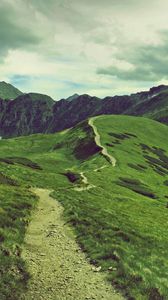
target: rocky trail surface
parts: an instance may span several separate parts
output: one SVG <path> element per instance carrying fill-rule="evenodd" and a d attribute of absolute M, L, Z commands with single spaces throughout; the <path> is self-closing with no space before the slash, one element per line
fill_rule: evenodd
<path fill-rule="evenodd" d="M 85 256 L 81 251 L 77 243 L 76 243 L 74 234 L 71 228 L 67 225 L 66 225 L 62 215 L 63 213 L 63 207 L 54 199 L 49 196 L 50 191 L 42 189 L 35 189 L 34 191 L 39 197 L 39 201 L 38 206 L 32 216 L 32 220 L 29 225 L 25 240 L 22 256 L 26 263 L 31 276 L 29 283 L 28 289 L 23 296 L 22 294 L 21 300 L 51 300 L 49 299 L 58 300 L 103 300 L 117 300 L 122 299 L 105 280 L 105 274 L 100 271 L 100 267 L 96 268 L 90 265 Z"/>
<path fill-rule="evenodd" d="M 94 132 L 95 136 L 95 141 L 98 146 L 102 149 L 101 152 L 104 157 L 105 157 L 107 161 L 111 163 L 114 168 L 116 165 L 116 159 L 108 153 L 107 149 L 101 144 L 100 135 L 98 132 L 97 128 L 94 124 L 94 119 L 95 121 L 96 117 L 93 118 L 90 118 L 88 122 L 88 123 L 92 128 Z"/>

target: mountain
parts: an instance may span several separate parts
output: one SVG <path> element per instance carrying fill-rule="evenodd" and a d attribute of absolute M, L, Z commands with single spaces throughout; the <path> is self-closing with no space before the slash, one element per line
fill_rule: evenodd
<path fill-rule="evenodd" d="M 30 93 L 28 94 L 23 94 L 16 98 L 15 100 L 6 102 L 5 100 L 0 101 L 1 112 L 0 117 L 1 118 L 0 125 L 1 129 L 0 130 L 0 135 L 7 137 L 14 136 L 23 135 L 27 135 L 33 133 L 41 132 L 45 132 L 47 129 L 48 120 L 52 115 L 52 109 L 55 102 L 51 97 L 45 95 L 34 93 Z"/>
<path fill-rule="evenodd" d="M 22 94 L 22 92 L 12 85 L 3 81 L 1 82 L 0 83 L 0 98 L 3 99 L 14 99 L 20 95 Z"/>
<path fill-rule="evenodd" d="M 71 101 L 79 97 L 79 94 L 76 93 L 74 94 L 73 95 L 68 97 L 66 100 L 67 101 Z"/>
<path fill-rule="evenodd" d="M 49 96 L 33 93 L 19 95 L 15 100 L 9 101 L 0 99 L 0 136 L 5 137 L 11 137 L 23 135 L 27 135 L 33 133 L 52 133 L 75 126 L 78 123 L 92 116 L 108 114 L 119 114 L 139 116 L 143 116 L 154 119 L 163 123 L 168 124 L 168 86 L 163 85 L 151 88 L 149 91 L 136 93 L 131 95 L 107 97 L 101 99 L 97 97 L 93 97 L 86 94 L 82 95 L 75 94 L 66 99 L 62 99 L 56 102 Z"/>
<path fill-rule="evenodd" d="M 134 105 L 125 112 L 126 114 L 142 116 L 148 117 L 164 123 L 168 125 L 168 86 L 162 85 L 160 86 L 151 88 L 148 92 L 144 92 L 133 95 L 130 96 L 133 98 L 138 98 L 138 101 L 135 101 L 135 105 Z"/>
<path fill-rule="evenodd" d="M 1 215 L 0 222 L 1 227 L 0 234 L 1 258 L 0 299 L 6 299 L 3 294 L 12 295 L 13 300 L 20 299 L 18 293 L 25 293 L 27 281 L 33 274 L 27 275 L 26 265 L 20 255 L 26 228 L 33 208 L 38 209 L 36 197 L 32 193 L 31 187 L 35 187 L 52 190 L 52 196 L 64 206 L 64 224 L 69 223 L 73 226 L 78 243 L 87 256 L 92 265 L 88 271 L 101 269 L 106 278 L 115 288 L 123 293 L 126 299 L 139 299 L 146 300 L 167 299 L 168 291 L 167 277 L 168 269 L 168 238 L 167 214 L 168 200 L 168 167 L 167 126 L 153 120 L 141 117 L 114 115 L 88 119 L 68 130 L 52 134 L 38 134 L 10 139 L 2 139 L 0 150 L 0 211 Z M 50 243 L 50 229 L 52 235 L 59 234 L 59 228 L 53 229 L 52 224 L 45 232 L 46 239 L 44 243 Z M 30 251 L 37 251 L 37 245 L 31 244 Z M 64 265 L 66 265 L 67 249 L 65 249 Z M 73 271 L 70 282 L 70 286 L 74 279 Z M 80 266 L 78 261 L 75 265 Z"/>

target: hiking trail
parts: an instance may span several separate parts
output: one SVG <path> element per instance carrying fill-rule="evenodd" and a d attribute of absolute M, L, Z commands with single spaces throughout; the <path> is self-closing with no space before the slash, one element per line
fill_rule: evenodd
<path fill-rule="evenodd" d="M 98 132 L 97 128 L 94 124 L 94 119 L 95 121 L 96 117 L 92 117 L 94 118 L 90 118 L 88 122 L 88 123 L 92 128 L 94 132 L 95 136 L 95 142 L 97 145 L 98 146 L 102 149 L 101 151 L 102 155 L 106 158 L 107 161 L 111 163 L 114 168 L 116 165 L 116 159 L 108 153 L 107 149 L 101 144 L 100 138 L 100 134 Z"/>
<path fill-rule="evenodd" d="M 21 300 L 88 300 L 103 300 L 120 300 L 123 298 L 114 291 L 111 285 L 105 281 L 105 274 L 95 267 L 90 264 L 76 242 L 74 233 L 71 227 L 66 224 L 63 218 L 63 208 L 59 202 L 49 196 L 50 192 L 49 190 L 39 189 L 33 189 L 33 191 L 39 198 L 38 206 L 34 212 L 25 237 L 25 241 L 22 253 L 22 257 L 25 261 L 28 267 L 31 277 L 29 281 L 28 289 L 23 296 L 22 294 Z"/>

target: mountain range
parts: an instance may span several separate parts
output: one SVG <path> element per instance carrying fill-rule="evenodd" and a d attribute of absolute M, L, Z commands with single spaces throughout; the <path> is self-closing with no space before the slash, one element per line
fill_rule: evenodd
<path fill-rule="evenodd" d="M 53 133 L 72 127 L 78 123 L 90 117 L 98 115 L 114 114 L 140 116 L 148 117 L 163 123 L 168 124 L 168 86 L 162 85 L 152 88 L 148 91 L 139 92 L 134 94 L 121 96 L 109 96 L 102 99 L 85 94 L 81 95 L 76 94 L 65 99 L 55 101 L 50 97 L 46 95 L 35 93 L 23 93 L 10 84 L 1 81 L 0 86 L 0 136 L 6 138 L 32 134 L 35 133 Z"/>

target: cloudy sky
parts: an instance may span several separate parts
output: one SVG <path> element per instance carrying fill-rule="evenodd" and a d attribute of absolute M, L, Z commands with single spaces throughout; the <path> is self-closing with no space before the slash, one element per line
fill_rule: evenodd
<path fill-rule="evenodd" d="M 145 89 L 163 83 L 168 84 L 168 0 L 56 0 L 0 0 L 0 79 L 12 83 L 24 92 L 33 91 L 49 94 L 56 99 L 67 97 L 75 93 L 86 93 L 102 97 L 107 95 L 126 94 Z"/>

